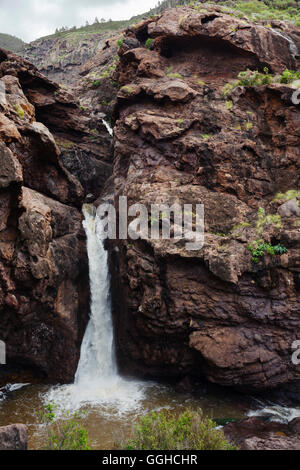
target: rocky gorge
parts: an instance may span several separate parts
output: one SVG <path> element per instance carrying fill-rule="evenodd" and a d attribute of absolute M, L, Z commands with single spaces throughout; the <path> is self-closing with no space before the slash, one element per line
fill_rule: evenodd
<path fill-rule="evenodd" d="M 26 59 L 0 49 L 0 339 L 6 342 L 8 365 L 1 369 L 0 386 L 12 380 L 23 382 L 69 383 L 73 381 L 79 358 L 81 341 L 88 321 L 90 296 L 85 234 L 83 230 L 81 208 L 85 201 L 98 206 L 103 198 L 118 204 L 119 196 L 127 196 L 129 205 L 141 203 L 150 208 L 152 204 L 205 204 L 205 246 L 199 251 L 186 251 L 183 240 L 109 240 L 111 289 L 116 355 L 120 371 L 127 375 L 174 382 L 191 390 L 194 382 L 205 381 L 244 393 L 283 393 L 299 404 L 299 366 L 292 362 L 293 344 L 299 340 L 300 238 L 300 107 L 294 97 L 300 81 L 282 79 L 286 70 L 300 71 L 300 27 L 282 21 L 254 22 L 219 5 L 199 4 L 169 9 L 115 33 L 91 38 L 80 55 L 69 49 L 75 63 L 41 67 L 47 77 L 28 61 L 45 54 L 45 41 L 39 41 L 26 49 Z M 299 448 L 297 422 L 283 428 L 262 426 L 259 437 L 251 429 L 261 427 L 250 419 L 241 431 L 237 425 L 229 425 L 228 436 L 247 449 L 265 448 L 274 438 L 273 448 L 278 448 L 278 432 L 287 434 L 287 448 Z M 251 74 L 237 78 L 245 70 L 256 71 L 265 83 L 250 83 Z M 108 119 L 114 131 L 112 138 L 102 118 Z"/>

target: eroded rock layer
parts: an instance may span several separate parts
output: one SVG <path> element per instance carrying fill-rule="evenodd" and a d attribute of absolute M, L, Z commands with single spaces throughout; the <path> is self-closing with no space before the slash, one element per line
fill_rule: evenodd
<path fill-rule="evenodd" d="M 149 208 L 152 203 L 205 204 L 205 245 L 203 250 L 188 252 L 182 242 L 150 240 L 119 242 L 119 258 L 114 255 L 113 284 L 118 356 L 123 370 L 150 376 L 205 376 L 211 381 L 222 385 L 253 389 L 270 388 L 299 378 L 299 368 L 292 363 L 292 343 L 299 338 L 299 240 L 299 223 L 300 109 L 292 101 L 293 85 L 273 84 L 256 87 L 236 87 L 226 98 L 222 93 L 224 86 L 247 68 L 279 74 L 286 68 L 297 70 L 300 66 L 295 43 L 270 28 L 224 14 L 219 7 L 209 6 L 197 11 L 188 7 L 174 9 L 127 30 L 119 52 L 120 58 L 117 73 L 121 87 L 115 112 L 115 141 L 114 186 L 116 205 L 120 194 L 127 196 L 129 205 L 142 202 Z M 267 252 L 255 259 L 248 246 L 262 239 L 269 247 L 280 246 L 283 253 L 272 256 Z"/>
<path fill-rule="evenodd" d="M 76 370 L 81 342 L 89 311 L 89 292 L 88 265 L 85 236 L 82 226 L 81 206 L 88 193 L 93 192 L 96 199 L 101 189 L 101 179 L 97 177 L 97 167 L 105 182 L 103 168 L 110 172 L 109 152 L 110 140 L 104 125 L 100 123 L 97 130 L 93 128 L 93 123 L 81 110 L 76 99 L 39 73 L 35 67 L 13 54 L 0 50 L 0 319 L 0 339 L 6 343 L 7 365 L 0 368 L 2 373 L 29 370 L 40 378 L 50 381 L 68 382 L 72 380 Z M 77 170 L 76 165 L 77 160 L 81 162 Z"/>

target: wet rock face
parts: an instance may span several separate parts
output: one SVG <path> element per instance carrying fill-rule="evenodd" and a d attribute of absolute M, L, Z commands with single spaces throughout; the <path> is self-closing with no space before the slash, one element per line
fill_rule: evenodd
<path fill-rule="evenodd" d="M 20 370 L 32 371 L 33 375 L 50 382 L 72 382 L 77 365 L 81 342 L 89 313 L 89 290 L 88 263 L 84 231 L 82 225 L 81 206 L 87 194 L 93 189 L 95 199 L 101 190 L 101 184 L 93 180 L 97 174 L 90 171 L 91 161 L 95 160 L 100 166 L 102 155 L 107 161 L 101 164 L 109 169 L 109 153 L 105 152 L 110 146 L 108 133 L 102 125 L 94 132 L 89 117 L 82 113 L 76 99 L 40 74 L 35 67 L 12 54 L 0 50 L 0 287 L 0 339 L 6 343 L 7 366 L 1 366 L 1 374 L 14 373 L 14 379 Z M 77 172 L 72 160 L 79 151 L 90 176 L 85 175 L 84 165 L 81 175 Z"/>
<path fill-rule="evenodd" d="M 127 195 L 129 205 L 142 202 L 149 208 L 152 203 L 205 204 L 205 247 L 198 251 L 187 251 L 182 243 L 157 240 L 118 242 L 119 256 L 114 253 L 112 264 L 117 347 L 121 368 L 148 376 L 206 376 L 211 382 L 251 390 L 267 389 L 299 378 L 299 368 L 292 363 L 292 342 L 298 339 L 299 319 L 299 224 L 297 216 L 299 203 L 300 125 L 300 110 L 291 100 L 295 88 L 288 85 L 268 85 L 260 87 L 238 87 L 225 98 L 222 94 L 223 87 L 246 68 L 263 70 L 264 66 L 274 73 L 281 73 L 286 67 L 296 69 L 300 64 L 291 52 L 288 41 L 266 27 L 247 22 L 222 13 L 218 7 L 207 7 L 200 11 L 185 7 L 169 11 L 128 30 L 119 53 L 118 78 L 121 85 L 116 109 L 114 179 L 116 205 L 119 195 Z M 280 245 L 288 249 L 287 253 L 254 257 L 248 249 L 249 245 L 261 239 L 273 246 Z M 150 49 L 143 46 L 149 36 L 153 41 Z"/>

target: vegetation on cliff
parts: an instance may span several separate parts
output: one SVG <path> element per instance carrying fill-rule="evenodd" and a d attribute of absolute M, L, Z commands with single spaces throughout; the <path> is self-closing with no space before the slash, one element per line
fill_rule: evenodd
<path fill-rule="evenodd" d="M 290 21 L 300 25 L 300 19 L 299 2 L 294 0 L 288 1 L 290 0 L 266 0 L 242 1 L 234 1 L 231 0 L 220 2 L 220 4 L 237 10 L 246 16 L 249 20 L 256 21 L 273 20 Z"/>
<path fill-rule="evenodd" d="M 238 79 L 232 82 L 227 83 L 224 87 L 222 91 L 223 97 L 227 97 L 237 86 L 251 87 L 258 86 L 269 85 L 273 83 L 282 84 L 291 84 L 295 83 L 298 87 L 300 83 L 300 72 L 292 71 L 294 70 L 285 69 L 282 74 L 270 74 L 268 68 L 265 68 L 264 72 L 262 73 L 257 70 L 253 71 L 248 69 L 239 73 L 238 75 Z"/>

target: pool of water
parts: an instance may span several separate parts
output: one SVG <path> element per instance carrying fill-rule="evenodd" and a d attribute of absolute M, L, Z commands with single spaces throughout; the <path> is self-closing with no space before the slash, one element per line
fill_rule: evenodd
<path fill-rule="evenodd" d="M 199 393 L 193 396 L 188 394 L 176 392 L 172 387 L 153 383 L 134 382 L 128 387 L 122 390 L 122 398 L 116 399 L 113 395 L 111 400 L 88 401 L 77 406 L 72 401 L 73 386 L 61 386 L 53 387 L 42 385 L 26 385 L 22 387 L 18 385 L 8 387 L 0 392 L 0 427 L 14 423 L 22 423 L 28 425 L 29 443 L 29 449 L 44 449 L 46 441 L 46 431 L 45 426 L 40 424 L 39 412 L 45 404 L 52 402 L 56 403 L 58 414 L 64 410 L 76 408 L 86 412 L 81 423 L 86 427 L 93 449 L 100 449 L 109 450 L 114 448 L 115 443 L 123 440 L 130 435 L 132 427 L 138 416 L 148 412 L 169 409 L 176 413 L 187 407 L 194 409 L 201 408 L 206 416 L 213 418 L 230 418 L 241 419 L 247 416 L 249 409 L 246 401 L 231 395 L 225 396 L 224 391 L 220 392 Z M 132 386 L 135 390 L 135 396 L 126 396 L 123 392 L 133 395 Z"/>

